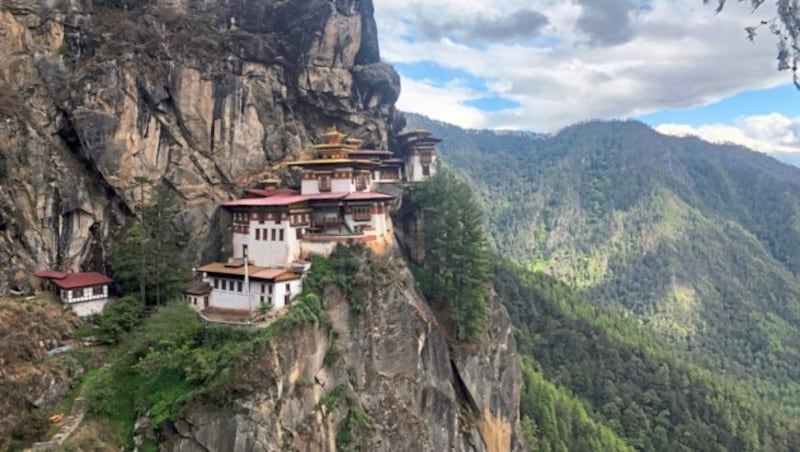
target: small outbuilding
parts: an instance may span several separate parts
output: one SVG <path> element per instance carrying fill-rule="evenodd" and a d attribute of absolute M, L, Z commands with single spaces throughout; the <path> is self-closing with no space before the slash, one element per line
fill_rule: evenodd
<path fill-rule="evenodd" d="M 109 299 L 109 285 L 114 280 L 102 274 L 95 272 L 72 272 L 50 271 L 40 271 L 35 273 L 37 277 L 47 280 L 47 288 L 57 293 L 62 302 L 69 306 L 77 315 L 83 317 L 102 312 Z"/>
<path fill-rule="evenodd" d="M 185 301 L 193 308 L 198 311 L 201 311 L 210 306 L 210 295 L 212 291 L 212 287 L 209 283 L 204 281 L 194 280 L 185 286 L 183 290 L 183 296 Z"/>

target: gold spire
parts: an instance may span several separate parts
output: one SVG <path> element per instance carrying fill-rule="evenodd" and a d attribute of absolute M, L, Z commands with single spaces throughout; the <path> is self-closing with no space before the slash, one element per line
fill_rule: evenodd
<path fill-rule="evenodd" d="M 327 131 L 322 135 L 324 144 L 340 144 L 346 135 L 338 131 L 334 125 L 332 128 Z"/>

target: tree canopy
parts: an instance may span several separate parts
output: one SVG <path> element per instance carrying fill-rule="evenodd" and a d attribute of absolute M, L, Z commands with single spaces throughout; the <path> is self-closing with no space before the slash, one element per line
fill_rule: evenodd
<path fill-rule="evenodd" d="M 425 255 L 422 265 L 425 272 L 421 278 L 424 291 L 433 305 L 445 309 L 451 317 L 459 340 L 474 341 L 484 328 L 488 317 L 487 295 L 490 258 L 483 228 L 481 209 L 474 200 L 469 186 L 456 178 L 452 172 L 443 169 L 415 188 L 411 198 L 418 206 L 421 215 Z"/>
<path fill-rule="evenodd" d="M 175 192 L 168 187 L 162 185 L 153 188 L 151 200 L 148 204 L 140 206 L 139 217 L 112 250 L 109 260 L 115 279 L 124 294 L 132 294 L 138 291 L 140 298 L 151 304 L 160 304 L 164 301 L 179 295 L 181 287 L 191 276 L 189 265 L 183 258 L 183 252 L 189 237 L 188 231 L 175 221 L 179 211 L 177 205 Z M 140 181 L 141 187 L 143 191 L 147 182 Z"/>

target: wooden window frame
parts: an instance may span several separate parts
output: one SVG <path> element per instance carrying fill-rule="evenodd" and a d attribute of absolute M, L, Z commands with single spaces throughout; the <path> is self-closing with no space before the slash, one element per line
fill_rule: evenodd
<path fill-rule="evenodd" d="M 353 206 L 352 209 L 353 221 L 371 221 L 371 206 Z"/>
<path fill-rule="evenodd" d="M 318 188 L 320 192 L 331 192 L 332 188 L 332 179 L 331 175 L 320 175 L 318 181 Z"/>

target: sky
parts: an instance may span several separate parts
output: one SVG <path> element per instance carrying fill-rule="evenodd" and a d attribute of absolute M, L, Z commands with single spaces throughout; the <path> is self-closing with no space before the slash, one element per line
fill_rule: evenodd
<path fill-rule="evenodd" d="M 770 1 L 754 13 L 745 3 L 729 1 L 722 13 L 716 15 L 713 0 L 707 6 L 700 0 L 462 0 L 376 0 L 375 5 L 382 59 L 395 67 L 403 83 L 398 108 L 469 128 L 516 129 L 553 133 L 570 124 L 591 119 L 636 118 L 664 133 L 699 136 L 711 141 L 739 143 L 763 152 L 800 152 L 800 92 L 793 86 L 790 72 L 777 71 L 777 40 L 762 26 L 751 43 L 744 28 L 772 19 L 776 11 Z"/>

